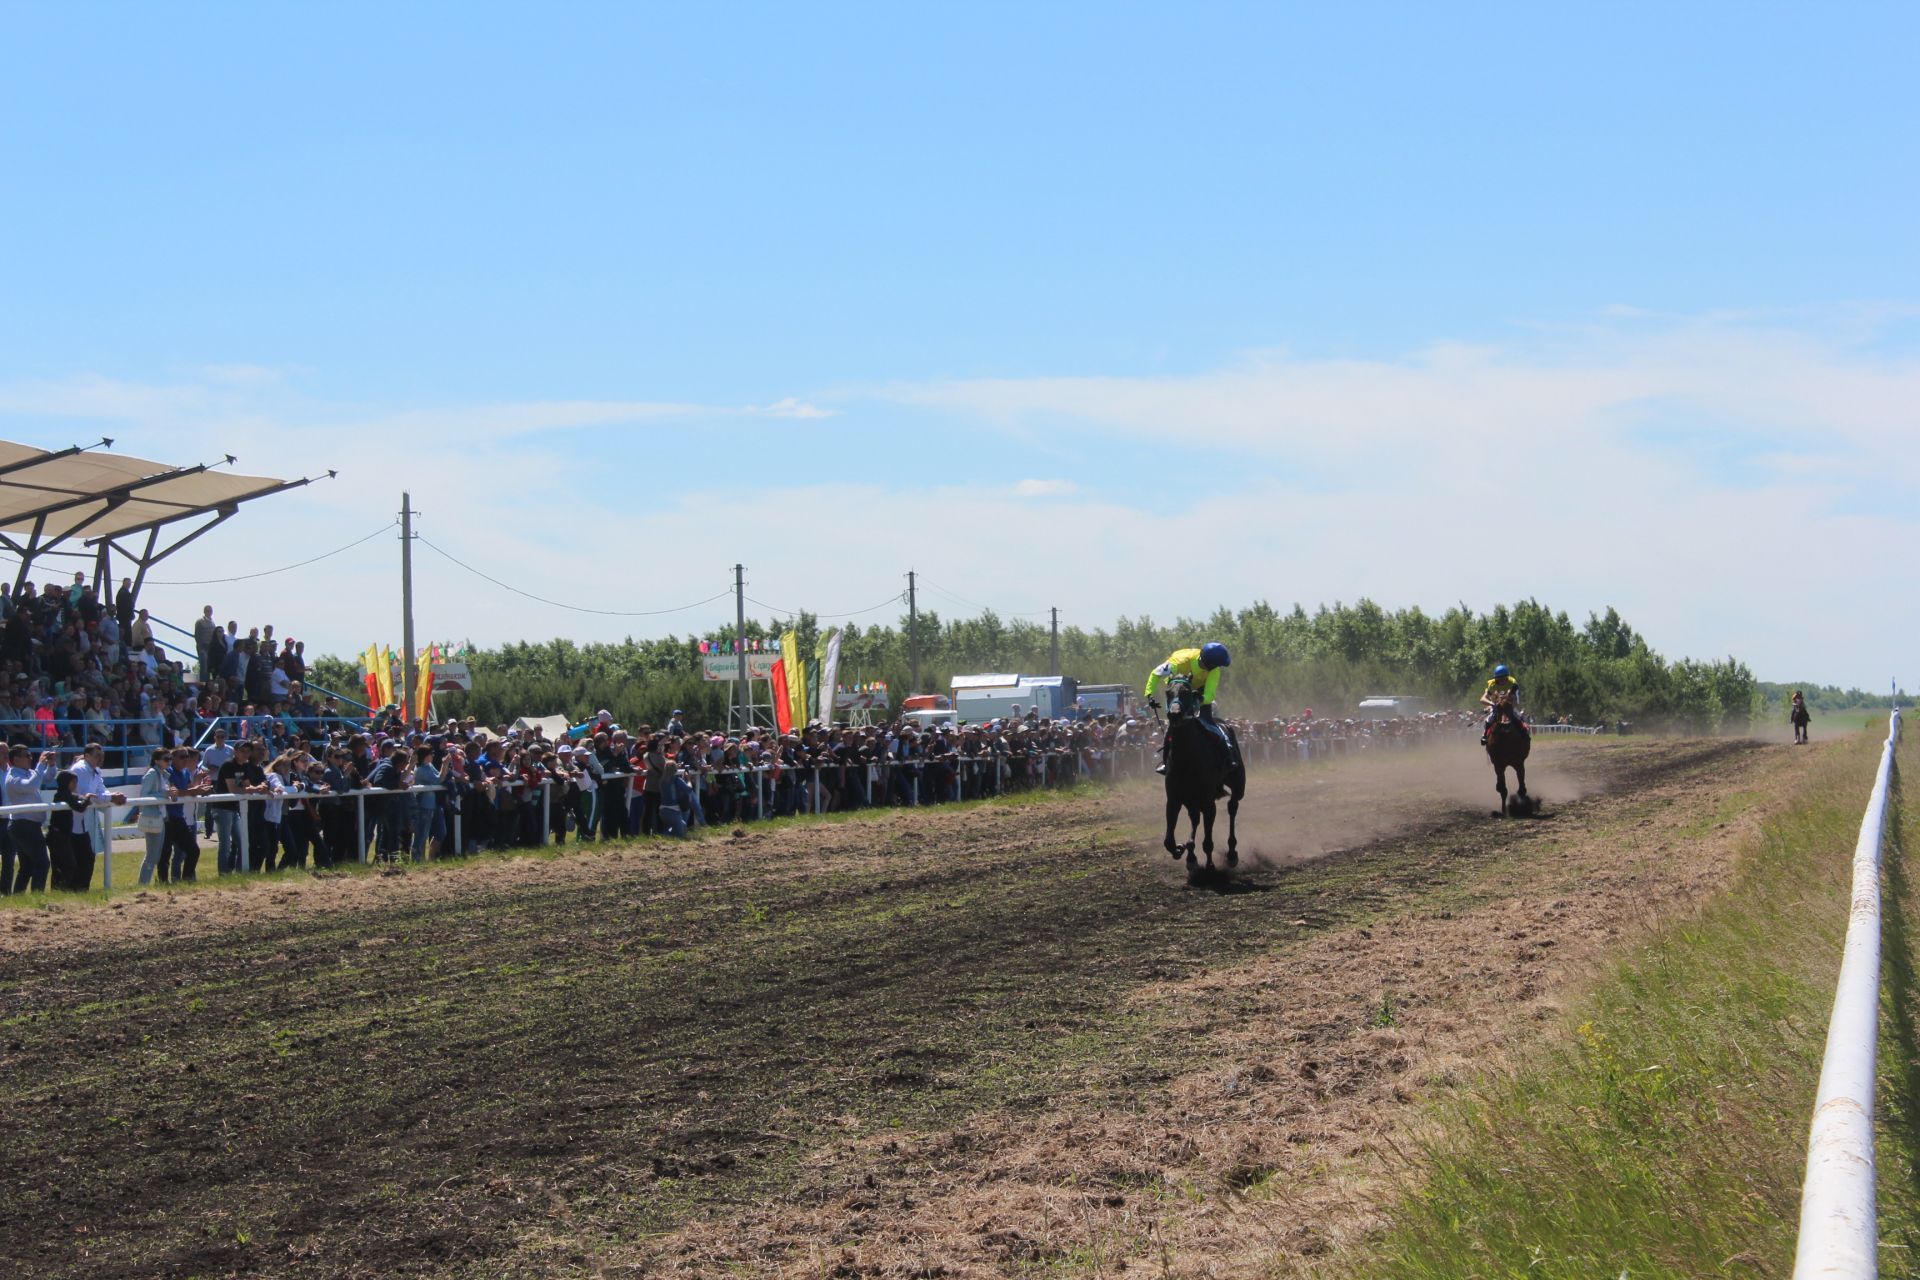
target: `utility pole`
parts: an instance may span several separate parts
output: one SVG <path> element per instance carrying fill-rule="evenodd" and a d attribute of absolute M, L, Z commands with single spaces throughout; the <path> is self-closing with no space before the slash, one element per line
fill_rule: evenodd
<path fill-rule="evenodd" d="M 1057 677 L 1061 675 L 1060 657 L 1058 608 L 1054 607 L 1050 610 L 1051 616 L 1051 666 L 1050 675 Z"/>
<path fill-rule="evenodd" d="M 916 574 L 913 570 L 907 574 L 909 585 L 908 595 L 909 611 L 910 687 L 906 696 L 911 696 L 919 691 L 920 684 L 919 667 L 919 650 L 917 628 L 917 607 Z"/>
<path fill-rule="evenodd" d="M 411 553 L 413 511 L 410 505 L 410 494 L 404 491 L 401 515 L 401 558 L 403 606 L 402 630 L 403 636 L 401 706 L 403 722 L 410 725 L 414 714 L 413 702 L 417 679 L 413 621 Z"/>
<path fill-rule="evenodd" d="M 734 689 L 737 705 L 735 729 L 743 731 L 750 727 L 750 685 L 747 680 L 747 657 L 744 645 L 744 566 L 737 563 L 734 567 L 736 602 L 736 672 Z"/>

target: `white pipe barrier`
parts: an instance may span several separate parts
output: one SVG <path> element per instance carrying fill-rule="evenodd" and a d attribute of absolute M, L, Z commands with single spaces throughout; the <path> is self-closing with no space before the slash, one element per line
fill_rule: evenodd
<path fill-rule="evenodd" d="M 1880 904 L 1881 849 L 1901 713 L 1894 710 L 1877 777 L 1862 823 L 1854 856 L 1850 918 L 1811 1125 L 1793 1280 L 1871 1280 L 1878 1275 L 1873 1116 L 1879 1013 L 1881 915 Z"/>

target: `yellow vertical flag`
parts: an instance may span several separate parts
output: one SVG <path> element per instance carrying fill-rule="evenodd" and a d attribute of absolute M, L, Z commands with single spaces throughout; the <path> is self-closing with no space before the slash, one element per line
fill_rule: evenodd
<path fill-rule="evenodd" d="M 437 659 L 437 645 L 430 645 L 420 652 L 413 718 L 418 721 L 427 720 L 432 712 L 433 664 Z"/>
<path fill-rule="evenodd" d="M 380 682 L 380 699 L 383 706 L 396 703 L 393 674 L 394 656 L 390 648 L 383 646 L 381 651 L 378 674 Z"/>
<path fill-rule="evenodd" d="M 797 632 L 790 630 L 781 635 L 780 646 L 785 672 L 788 701 L 792 723 L 797 730 L 805 726 L 808 720 L 806 667 L 799 652 Z"/>
<path fill-rule="evenodd" d="M 365 670 L 364 683 L 368 704 L 377 705 L 380 699 L 379 690 L 380 686 L 379 675 L 380 661 L 378 644 L 370 646 L 361 659 Z"/>

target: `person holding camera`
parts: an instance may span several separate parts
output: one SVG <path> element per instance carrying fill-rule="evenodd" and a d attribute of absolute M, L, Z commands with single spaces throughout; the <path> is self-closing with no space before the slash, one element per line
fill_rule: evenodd
<path fill-rule="evenodd" d="M 45 834 L 46 814 L 9 814 L 8 836 L 17 858 L 17 868 L 11 893 L 46 890 L 49 867 L 49 853 Z M 42 791 L 55 785 L 56 755 L 51 751 L 41 752 L 36 763 L 30 747 L 16 743 L 9 749 L 9 767 L 0 783 L 0 796 L 8 806 L 38 804 L 43 802 Z"/>

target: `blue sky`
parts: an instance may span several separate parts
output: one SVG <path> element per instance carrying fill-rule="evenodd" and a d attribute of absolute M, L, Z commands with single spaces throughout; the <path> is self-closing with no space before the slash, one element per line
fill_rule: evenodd
<path fill-rule="evenodd" d="M 1745 655 L 1764 676 L 1884 684 L 1915 625 L 1915 571 L 1873 543 L 1913 546 L 1920 376 L 1914 6 L 1614 6 L 1577 15 L 1524 6 L 965 6 L 325 6 L 1 6 L 0 435 L 54 447 L 103 431 L 135 455 L 182 461 L 231 450 L 249 473 L 343 472 L 185 553 L 157 578 L 195 579 L 276 567 L 376 528 L 410 483 L 438 544 L 552 597 L 637 611 L 700 598 L 744 559 L 766 600 L 831 609 L 884 598 L 908 566 L 1009 613 L 1056 604 L 1084 626 L 1266 598 L 1482 605 L 1528 593 L 1578 613 L 1616 603 L 1668 653 Z M 309 571 L 249 583 L 246 603 L 340 652 L 392 633 L 391 548 L 379 540 Z M 480 639 L 684 630 L 714 616 L 622 620 L 544 611 L 447 567 L 422 579 L 422 631 Z M 1525 537 L 1491 548 L 1479 503 L 1490 479 L 1530 496 Z M 1796 617 L 1779 605 L 1785 582 L 1835 603 Z M 189 617 L 194 592 L 156 587 L 156 606 Z"/>

